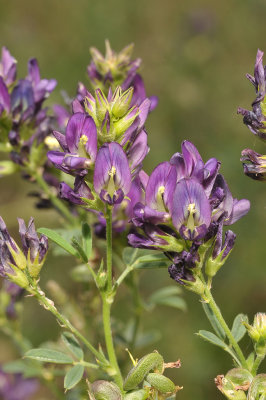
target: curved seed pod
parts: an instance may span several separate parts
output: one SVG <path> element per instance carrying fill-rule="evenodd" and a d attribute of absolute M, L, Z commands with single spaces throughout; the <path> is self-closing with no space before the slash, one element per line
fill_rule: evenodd
<path fill-rule="evenodd" d="M 162 356 L 158 352 L 153 352 L 141 358 L 135 367 L 131 369 L 125 380 L 124 385 L 124 389 L 127 391 L 137 388 L 139 384 L 143 381 L 147 374 L 152 371 L 155 371 L 159 373 L 163 373 L 163 367 L 164 361 Z"/>
<path fill-rule="evenodd" d="M 176 392 L 176 388 L 174 383 L 168 378 L 163 375 L 155 373 L 149 373 L 145 378 L 150 385 L 161 393 L 164 394 L 168 394 L 170 395 Z"/>
<path fill-rule="evenodd" d="M 91 391 L 93 394 L 95 398 L 95 400 L 122 400 L 122 395 L 117 385 L 112 382 L 110 382 L 102 380 L 98 380 L 91 384 Z"/>
<path fill-rule="evenodd" d="M 149 394 L 149 390 L 142 389 L 140 390 L 129 393 L 125 395 L 124 400 L 144 400 L 148 399 Z"/>

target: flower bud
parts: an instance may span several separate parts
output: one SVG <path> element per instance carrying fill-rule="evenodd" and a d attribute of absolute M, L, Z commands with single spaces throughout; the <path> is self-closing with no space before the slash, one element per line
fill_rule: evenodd
<path fill-rule="evenodd" d="M 96 105 L 96 115 L 99 122 L 103 121 L 105 116 L 106 112 L 109 111 L 109 104 L 104 94 L 101 90 L 102 89 L 96 89 L 95 93 Z"/>
<path fill-rule="evenodd" d="M 252 339 L 255 345 L 255 350 L 257 355 L 264 357 L 266 354 L 266 314 L 264 313 L 257 313 L 254 318 L 253 326 L 246 323 L 245 324 L 246 327 L 249 335 Z"/>
<path fill-rule="evenodd" d="M 117 118 L 121 118 L 126 114 L 129 109 L 131 102 L 133 94 L 133 88 L 131 87 L 122 94 L 119 95 L 115 100 L 112 107 L 112 114 Z"/>
<path fill-rule="evenodd" d="M 266 179 L 266 155 L 262 155 L 250 149 L 244 149 L 241 154 L 242 156 L 240 160 L 243 162 L 244 173 L 251 178 L 256 180 L 265 181 Z"/>
<path fill-rule="evenodd" d="M 116 139 L 120 138 L 133 123 L 137 117 L 139 113 L 139 110 L 137 106 L 133 106 L 125 116 L 114 123 L 114 128 L 116 135 Z"/>
<path fill-rule="evenodd" d="M 5 161 L 1 161 L 0 164 L 0 177 L 7 176 L 12 174 L 17 171 L 18 167 L 16 164 L 11 161 L 7 161 L 7 160 Z"/>

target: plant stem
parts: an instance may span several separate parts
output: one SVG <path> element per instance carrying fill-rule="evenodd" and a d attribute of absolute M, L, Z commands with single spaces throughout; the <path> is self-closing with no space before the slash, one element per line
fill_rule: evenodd
<path fill-rule="evenodd" d="M 256 376 L 257 372 L 258 369 L 262 361 L 264 360 L 265 356 L 257 356 L 257 358 L 256 358 L 252 368 L 251 372 L 253 376 Z"/>
<path fill-rule="evenodd" d="M 68 319 L 61 314 L 59 312 L 54 305 L 53 301 L 49 299 L 45 296 L 44 292 L 41 291 L 39 287 L 35 286 L 37 287 L 35 287 L 31 289 L 31 293 L 37 298 L 39 302 L 44 308 L 52 313 L 60 323 L 64 327 L 74 334 L 74 335 L 80 339 L 87 348 L 89 350 L 93 353 L 98 360 L 106 365 L 106 361 L 107 361 L 103 355 L 93 347 L 91 343 L 74 327 Z"/>
<path fill-rule="evenodd" d="M 112 207 L 107 206 L 106 221 L 106 241 L 107 245 L 106 250 L 106 257 L 107 277 L 107 292 L 111 293 L 110 292 L 112 288 Z"/>
<path fill-rule="evenodd" d="M 102 299 L 102 308 L 103 316 L 102 314 L 103 322 L 104 332 L 106 347 L 108 355 L 109 361 L 115 372 L 114 379 L 117 384 L 122 391 L 123 387 L 123 381 L 119 366 L 117 360 L 113 340 L 111 326 L 111 305 L 113 301 L 114 292 L 112 292 L 113 288 L 112 281 L 112 208 L 107 205 L 106 222 L 106 258 L 107 280 L 106 290 L 101 293 Z"/>
<path fill-rule="evenodd" d="M 34 178 L 41 188 L 45 193 L 54 206 L 60 213 L 68 222 L 71 226 L 76 225 L 76 219 L 71 213 L 68 208 L 63 202 L 63 201 L 58 198 L 56 194 L 54 194 L 50 187 L 45 181 L 42 176 L 40 169 L 33 170 L 29 165 L 27 169 L 29 173 L 33 178 Z"/>
<path fill-rule="evenodd" d="M 208 301 L 209 305 L 217 319 L 224 331 L 231 345 L 235 351 L 241 364 L 243 368 L 248 369 L 248 366 L 245 358 L 242 351 L 239 346 L 231 332 L 222 315 L 221 312 L 214 299 L 209 288 L 206 287 L 205 292 L 205 299 L 203 297 L 203 299 Z"/>

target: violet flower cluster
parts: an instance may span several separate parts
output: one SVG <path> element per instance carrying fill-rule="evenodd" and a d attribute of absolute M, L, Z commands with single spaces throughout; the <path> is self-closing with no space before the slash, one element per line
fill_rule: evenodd
<path fill-rule="evenodd" d="M 105 205 L 114 206 L 114 220 L 113 227 L 119 232 L 124 230 L 128 220 L 132 217 L 132 210 L 135 203 L 141 199 L 142 192 L 139 174 L 142 169 L 142 163 L 149 150 L 147 142 L 147 135 L 144 125 L 148 115 L 152 108 L 152 102 L 146 97 L 139 105 L 131 103 L 135 93 L 133 86 L 124 91 L 118 86 L 113 93 L 110 87 L 107 97 L 101 89 L 96 89 L 94 95 L 80 86 L 79 94 L 72 104 L 73 115 L 69 119 L 66 126 L 65 134 L 57 131 L 52 132 L 63 150 L 53 150 L 48 152 L 48 158 L 58 169 L 74 177 L 74 185 L 73 189 L 67 182 L 62 182 L 60 186 L 60 194 L 62 198 L 98 213 L 99 219 L 96 229 L 99 233 L 104 230 L 105 223 L 104 218 Z"/>
<path fill-rule="evenodd" d="M 47 251 L 48 251 L 48 240 L 46 236 L 42 235 L 38 237 L 35 227 L 33 218 L 31 218 L 27 227 L 22 219 L 18 218 L 19 228 L 19 232 L 22 244 L 22 250 L 10 235 L 2 218 L 0 216 L 0 275 L 7 278 L 12 282 L 25 289 L 29 284 L 28 275 L 33 278 L 37 278 L 44 263 Z"/>
<path fill-rule="evenodd" d="M 43 102 L 55 88 L 56 84 L 56 80 L 41 79 L 38 63 L 36 59 L 30 59 L 28 63 L 28 74 L 25 79 L 21 79 L 17 81 L 16 60 L 4 46 L 2 49 L 2 57 L 0 63 L 0 116 L 1 136 L 0 141 L 2 150 L 10 151 L 11 160 L 18 164 L 22 164 L 28 159 L 28 155 L 34 142 L 38 144 L 42 143 L 45 137 L 49 132 L 51 123 L 47 113 L 47 109 L 42 108 Z"/>
<path fill-rule="evenodd" d="M 255 88 L 256 92 L 256 98 L 252 104 L 252 111 L 247 110 L 239 107 L 237 112 L 243 115 L 243 121 L 248 127 L 253 134 L 263 141 L 266 141 L 266 100 L 265 96 L 266 92 L 266 68 L 263 64 L 263 57 L 264 53 L 260 50 L 258 50 L 254 70 L 254 77 L 249 74 L 246 75 Z M 251 149 L 243 149 L 241 160 L 243 163 L 244 173 L 251 178 L 256 180 L 265 181 L 266 177 L 266 156 L 258 153 Z"/>
<path fill-rule="evenodd" d="M 153 171 L 145 184 L 145 201 L 136 204 L 134 208 L 134 216 L 132 221 L 137 229 L 143 233 L 131 233 L 128 237 L 131 246 L 141 248 L 163 250 L 173 263 L 169 268 L 170 276 L 178 282 L 182 284 L 195 281 L 201 259 L 202 252 L 213 245 L 211 259 L 216 261 L 223 262 L 233 247 L 236 235 L 230 230 L 226 232 L 223 244 L 222 237 L 223 226 L 231 225 L 247 213 L 250 207 L 249 201 L 244 199 L 238 200 L 233 197 L 223 176 L 219 173 L 220 163 L 217 159 L 213 158 L 204 163 L 196 147 L 190 141 L 184 141 L 182 145 L 182 153 L 175 153 L 170 160 L 159 164 Z M 208 273 L 213 275 L 217 272 L 212 270 Z"/>

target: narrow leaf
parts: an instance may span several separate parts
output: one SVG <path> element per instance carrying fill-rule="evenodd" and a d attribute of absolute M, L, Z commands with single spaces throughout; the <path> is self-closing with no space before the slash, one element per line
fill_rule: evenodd
<path fill-rule="evenodd" d="M 128 265 L 132 265 L 133 263 L 137 258 L 140 252 L 140 250 L 136 248 L 128 247 L 126 247 L 123 252 L 123 253 L 122 257 L 125 264 Z"/>
<path fill-rule="evenodd" d="M 37 232 L 45 235 L 46 236 L 55 243 L 66 251 L 70 254 L 74 256 L 79 258 L 79 255 L 75 248 L 61 236 L 56 232 L 50 229 L 46 228 L 39 228 Z"/>
<path fill-rule="evenodd" d="M 199 336 L 203 339 L 211 343 L 224 349 L 228 346 L 221 340 L 221 339 L 211 332 L 203 330 L 201 330 L 196 334 Z"/>
<path fill-rule="evenodd" d="M 83 376 L 84 370 L 84 366 L 80 364 L 77 364 L 69 370 L 65 376 L 64 381 L 64 388 L 67 390 L 69 390 L 76 386 L 79 383 Z"/>
<path fill-rule="evenodd" d="M 73 359 L 71 357 L 64 353 L 57 351 L 49 349 L 40 348 L 38 349 L 32 349 L 25 353 L 24 357 L 37 360 L 42 362 L 46 362 L 62 364 L 71 364 L 73 363 Z"/>
<path fill-rule="evenodd" d="M 73 354 L 78 360 L 82 360 L 84 356 L 84 354 L 82 348 L 81 348 L 79 343 L 75 336 L 69 332 L 64 332 L 61 336 L 63 341 L 66 346 Z"/>
<path fill-rule="evenodd" d="M 208 303 L 202 303 L 202 305 L 207 317 L 216 333 L 222 340 L 225 339 L 226 335 L 222 327 L 216 317 L 209 305 Z"/>
<path fill-rule="evenodd" d="M 90 258 L 92 250 L 92 238 L 91 229 L 89 225 L 86 222 L 82 224 L 82 230 L 83 244 L 84 250 L 88 259 Z"/>
<path fill-rule="evenodd" d="M 73 237 L 72 240 L 72 244 L 73 246 L 77 251 L 81 259 L 86 263 L 88 262 L 88 258 L 84 250 L 77 239 L 78 238 Z"/>
<path fill-rule="evenodd" d="M 154 304 L 167 306 L 169 307 L 173 307 L 185 311 L 187 307 L 185 301 L 181 297 L 177 296 L 171 296 L 163 298 L 156 300 L 158 301 L 153 302 Z"/>
<path fill-rule="evenodd" d="M 146 255 L 139 258 L 134 262 L 134 267 L 138 269 L 147 268 L 153 269 L 156 268 L 166 268 L 169 264 L 169 260 L 162 254 L 149 254 L 151 255 Z"/>
<path fill-rule="evenodd" d="M 3 364 L 2 367 L 3 372 L 8 373 L 19 374 L 23 374 L 25 378 L 26 377 L 29 377 L 42 376 L 43 372 L 41 368 L 35 365 L 33 367 L 32 362 L 30 366 L 28 360 L 16 360 Z"/>
<path fill-rule="evenodd" d="M 243 314 L 238 314 L 235 318 L 233 324 L 231 332 L 237 342 L 238 342 L 242 339 L 246 332 L 246 329 L 242 322 L 244 322 L 248 323 L 248 319 L 247 315 Z"/>
<path fill-rule="evenodd" d="M 153 292 L 149 299 L 150 302 L 156 302 L 161 299 L 163 299 L 166 297 L 182 294 L 182 289 L 178 286 L 168 286 L 163 288 L 162 288 Z"/>

